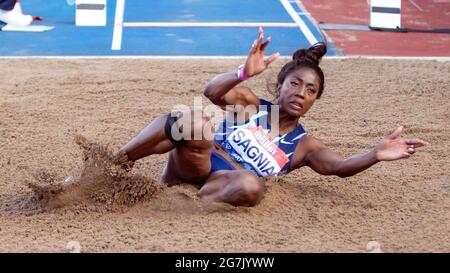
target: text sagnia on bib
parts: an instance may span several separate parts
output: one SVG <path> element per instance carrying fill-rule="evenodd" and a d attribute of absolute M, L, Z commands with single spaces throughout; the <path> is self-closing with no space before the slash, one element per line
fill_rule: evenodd
<path fill-rule="evenodd" d="M 256 172 L 261 176 L 265 176 L 279 173 L 285 165 L 289 162 L 289 158 L 286 156 L 285 152 L 272 142 L 261 126 L 250 125 L 246 128 L 241 128 L 234 131 L 228 136 L 223 146 L 234 160 L 242 165 L 246 168 Z"/>

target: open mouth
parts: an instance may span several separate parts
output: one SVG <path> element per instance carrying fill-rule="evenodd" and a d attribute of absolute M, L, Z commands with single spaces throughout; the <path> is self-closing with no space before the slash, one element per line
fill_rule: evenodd
<path fill-rule="evenodd" d="M 298 102 L 290 102 L 290 106 L 295 110 L 302 110 L 303 108 L 302 104 Z"/>

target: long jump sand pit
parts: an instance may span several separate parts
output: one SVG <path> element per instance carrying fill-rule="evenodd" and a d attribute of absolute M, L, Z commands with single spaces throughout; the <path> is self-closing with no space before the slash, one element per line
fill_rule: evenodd
<path fill-rule="evenodd" d="M 167 188 L 158 182 L 166 161 L 166 155 L 152 156 L 137 162 L 129 174 L 114 173 L 109 164 L 111 152 L 116 151 L 155 117 L 167 113 L 176 104 L 193 105 L 195 96 L 200 96 L 207 81 L 219 73 L 236 69 L 244 60 L 184 59 L 1 59 L 0 83 L 0 252 L 65 252 L 68 241 L 79 241 L 83 252 L 368 252 L 367 243 L 376 240 L 384 252 L 450 252 L 450 62 L 407 60 L 329 59 L 323 61 L 326 83 L 324 94 L 301 121 L 310 135 L 320 138 L 332 148 L 346 155 L 367 151 L 382 137 L 400 125 L 405 125 L 404 137 L 421 138 L 431 143 L 408 160 L 381 163 L 358 175 L 346 179 L 321 176 L 305 167 L 279 179 L 267 181 L 270 185 L 262 203 L 254 208 L 238 208 L 221 204 L 207 204 L 198 199 L 195 187 L 186 185 Z M 265 73 L 247 83 L 260 96 L 272 98 L 267 89 L 267 81 L 272 82 L 285 59 L 276 61 Z M 82 179 L 88 186 L 70 189 L 55 203 L 45 188 L 56 182 L 70 188 L 72 180 Z M 50 194 L 60 194 L 55 187 Z"/>

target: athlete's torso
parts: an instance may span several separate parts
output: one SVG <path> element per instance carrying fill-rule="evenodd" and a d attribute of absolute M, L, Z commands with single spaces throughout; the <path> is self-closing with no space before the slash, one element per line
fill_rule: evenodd
<path fill-rule="evenodd" d="M 277 175 L 288 171 L 299 140 L 306 134 L 304 129 L 300 124 L 292 131 L 283 135 L 271 139 L 268 135 L 271 129 L 269 122 L 269 111 L 264 110 L 260 110 L 254 115 L 244 124 L 239 125 L 234 122 L 230 122 L 225 119 L 220 125 L 215 134 L 215 143 L 221 146 L 224 151 L 228 153 L 232 160 L 238 163 L 244 168 L 254 172 L 257 176 Z M 266 100 L 260 99 L 260 109 L 269 109 L 273 105 Z"/>

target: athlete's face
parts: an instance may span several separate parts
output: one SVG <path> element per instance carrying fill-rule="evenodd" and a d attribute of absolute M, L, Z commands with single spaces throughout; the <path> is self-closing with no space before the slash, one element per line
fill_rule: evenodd
<path fill-rule="evenodd" d="M 308 67 L 304 67 L 294 71 L 287 76 L 282 85 L 278 85 L 278 93 L 279 91 L 278 104 L 280 105 L 280 109 L 293 116 L 299 117 L 307 112 L 316 100 L 320 86 L 320 79 L 314 70 Z"/>

